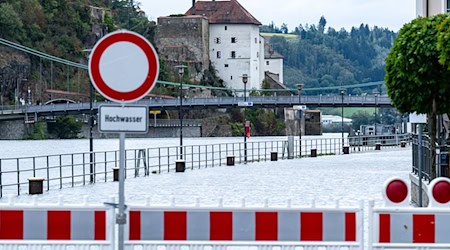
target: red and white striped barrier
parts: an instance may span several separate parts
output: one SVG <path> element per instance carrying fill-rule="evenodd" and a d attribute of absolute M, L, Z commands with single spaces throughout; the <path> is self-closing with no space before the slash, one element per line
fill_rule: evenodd
<path fill-rule="evenodd" d="M 345 249 L 361 249 L 363 240 L 362 239 L 363 224 L 362 219 L 362 208 L 247 208 L 243 207 L 235 208 L 167 207 L 130 206 L 126 246 L 145 246 L 169 244 L 175 244 L 190 245 L 186 241 L 199 245 L 204 245 L 217 247 L 238 241 L 249 243 L 243 246 L 255 246 L 259 241 L 270 242 L 290 242 L 291 246 L 313 246 L 318 247 L 310 249 L 317 249 L 321 246 L 327 246 L 348 247 Z M 218 244 L 214 246 L 214 240 Z M 284 244 L 276 244 L 280 246 Z"/>
<path fill-rule="evenodd" d="M 374 203 L 371 202 L 369 208 L 369 225 L 373 225 L 370 231 L 369 240 L 369 249 L 397 249 L 401 248 L 428 249 L 450 249 L 450 179 L 444 178 L 435 179 L 429 186 L 428 191 L 430 202 L 429 208 L 413 208 L 408 206 L 400 207 L 394 203 L 403 203 L 409 197 L 404 194 L 409 194 L 409 187 L 406 181 L 394 178 L 386 181 L 384 195 L 385 199 L 389 199 L 386 203 L 386 207 L 380 208 L 374 208 Z"/>
<path fill-rule="evenodd" d="M 2 250 L 9 249 L 17 249 L 16 246 L 36 246 L 32 249 L 40 249 L 45 246 L 53 248 L 65 246 L 74 246 L 74 249 L 83 249 L 87 246 L 96 246 L 100 249 L 111 249 L 113 241 L 111 222 L 111 215 L 109 209 L 103 206 L 90 206 L 86 205 L 74 206 L 57 206 L 53 204 L 49 205 L 4 205 L 0 206 L 0 245 Z"/>

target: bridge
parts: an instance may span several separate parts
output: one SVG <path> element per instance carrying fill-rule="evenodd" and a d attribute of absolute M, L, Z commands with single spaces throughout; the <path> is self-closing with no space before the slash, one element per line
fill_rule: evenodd
<path fill-rule="evenodd" d="M 312 108 L 323 107 L 391 107 L 392 105 L 389 96 L 302 96 L 299 103 L 299 96 L 249 96 L 246 100 L 251 108 L 286 108 L 301 104 Z M 37 115 L 41 116 L 48 115 L 77 114 L 87 114 L 90 110 L 90 103 L 71 103 L 69 102 L 64 104 L 34 105 L 18 107 L 4 107 L 0 108 L 0 120 L 4 120 L 17 119 L 29 115 Z M 243 97 L 218 97 L 216 98 L 187 98 L 183 99 L 183 109 L 217 109 L 244 108 L 238 104 L 244 101 Z M 144 105 L 149 107 L 149 109 L 175 110 L 179 108 L 179 99 L 144 99 L 132 104 Z M 95 102 L 91 105 L 96 111 L 100 105 L 111 104 L 110 102 Z"/>

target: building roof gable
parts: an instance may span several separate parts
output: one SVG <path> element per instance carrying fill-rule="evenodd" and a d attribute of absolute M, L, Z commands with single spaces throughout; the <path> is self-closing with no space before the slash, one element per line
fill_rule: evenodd
<path fill-rule="evenodd" d="M 199 15 L 206 16 L 208 19 L 210 24 L 248 24 L 261 25 L 261 23 L 254 17 L 236 0 L 220 1 L 214 1 L 196 1 L 195 6 L 191 7 L 186 13 L 186 15 Z"/>

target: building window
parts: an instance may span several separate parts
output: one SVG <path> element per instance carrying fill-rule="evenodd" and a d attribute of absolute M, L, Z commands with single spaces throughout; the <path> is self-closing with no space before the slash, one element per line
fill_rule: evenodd
<path fill-rule="evenodd" d="M 236 58 L 236 52 L 235 51 L 231 51 L 231 58 Z"/>
<path fill-rule="evenodd" d="M 270 65 L 270 61 L 266 61 L 266 64 L 267 66 Z"/>
<path fill-rule="evenodd" d="M 255 44 L 257 44 L 257 38 L 255 38 Z"/>
<path fill-rule="evenodd" d="M 231 43 L 236 43 L 237 41 L 236 37 L 232 37 L 231 39 Z"/>
<path fill-rule="evenodd" d="M 227 30 L 227 26 L 225 26 L 224 29 Z"/>
<path fill-rule="evenodd" d="M 257 58 L 259 58 L 259 52 L 257 52 Z"/>
<path fill-rule="evenodd" d="M 221 41 L 220 37 L 218 37 L 214 39 L 216 44 L 220 44 L 221 42 Z"/>
<path fill-rule="evenodd" d="M 450 0 L 447 0 L 447 12 L 450 12 Z"/>
<path fill-rule="evenodd" d="M 226 69 L 227 68 L 230 66 L 227 64 L 224 65 Z"/>
<path fill-rule="evenodd" d="M 233 80 L 233 76 L 231 76 L 230 79 Z"/>
<path fill-rule="evenodd" d="M 218 60 L 220 57 L 221 59 L 221 51 L 218 51 L 216 52 Z"/>

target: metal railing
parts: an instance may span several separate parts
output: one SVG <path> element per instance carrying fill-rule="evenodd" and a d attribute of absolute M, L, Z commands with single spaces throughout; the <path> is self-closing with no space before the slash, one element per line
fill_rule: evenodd
<path fill-rule="evenodd" d="M 155 120 L 150 118 L 149 123 L 149 127 L 179 127 L 180 125 L 180 120 L 178 119 L 172 119 L 168 120 L 162 119 L 157 119 Z M 202 125 L 202 120 L 200 119 L 183 119 L 183 127 L 201 127 Z"/>
<path fill-rule="evenodd" d="M 77 153 L 0 159 L 0 198 L 8 194 L 19 195 L 28 193 L 29 183 L 28 178 L 37 177 L 44 178 L 44 190 L 58 189 L 89 184 L 91 179 L 95 182 L 104 182 L 113 181 L 113 168 L 119 165 L 119 151 L 101 151 L 92 153 L 94 162 L 90 162 L 90 152 Z M 245 160 L 244 143 L 228 143 L 204 145 L 195 145 L 183 146 L 183 158 L 186 163 L 186 169 L 191 170 L 226 165 L 227 157 L 233 155 L 237 164 L 243 164 L 253 162 L 269 161 L 274 151 L 279 159 L 288 159 L 304 157 L 310 157 L 313 150 L 315 156 L 343 154 L 342 142 L 341 138 L 330 138 L 328 139 L 310 139 L 299 141 L 292 140 L 290 144 L 288 140 L 271 141 L 247 142 L 247 163 Z M 176 146 L 171 147 L 132 149 L 125 150 L 125 178 L 144 176 L 169 172 L 175 172 L 175 163 L 180 157 L 180 147 Z M 352 152 L 374 150 L 375 146 L 367 145 L 361 145 L 353 148 Z M 345 138 L 345 145 L 348 145 L 349 139 Z"/>
<path fill-rule="evenodd" d="M 373 146 L 377 144 L 378 143 L 382 145 L 383 146 L 395 146 L 400 145 L 402 141 L 408 143 L 412 142 L 411 141 L 411 134 L 394 134 L 390 135 L 361 135 L 350 137 L 349 138 L 349 144 L 351 147 L 366 146 Z"/>
<path fill-rule="evenodd" d="M 436 144 L 436 177 L 449 177 L 449 146 L 440 146 Z M 422 167 L 422 173 L 423 179 L 430 182 L 431 180 L 431 148 L 430 139 L 428 135 L 422 135 L 422 155 L 421 159 Z M 412 135 L 412 172 L 417 175 L 419 175 L 419 159 L 420 161 L 419 152 L 419 142 L 418 135 Z"/>

